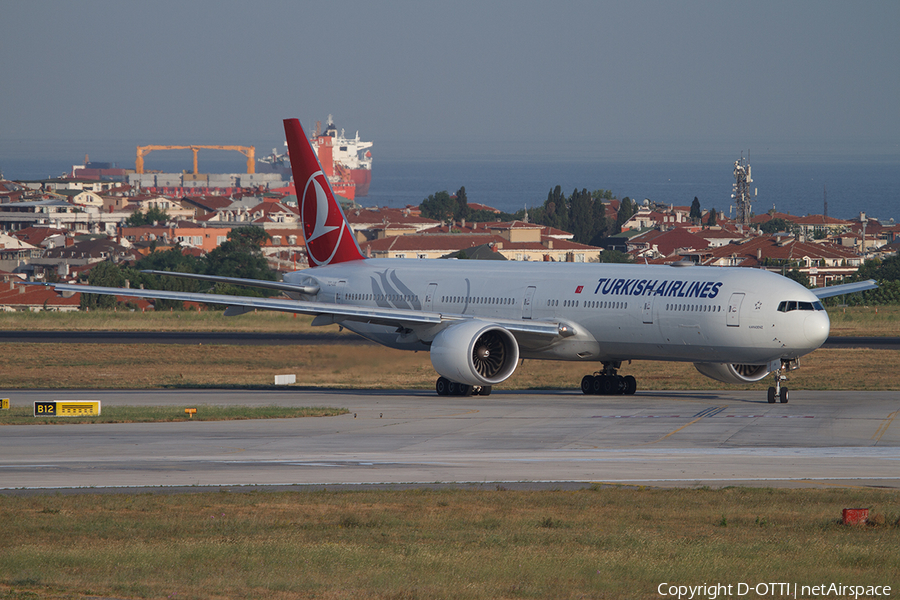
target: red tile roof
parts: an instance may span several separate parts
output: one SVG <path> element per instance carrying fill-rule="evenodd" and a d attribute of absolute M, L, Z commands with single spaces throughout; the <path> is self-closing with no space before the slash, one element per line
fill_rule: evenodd
<path fill-rule="evenodd" d="M 414 252 L 418 251 L 443 252 L 450 252 L 481 245 L 492 242 L 502 244 L 505 249 L 510 246 L 509 242 L 500 236 L 490 235 L 442 234 L 429 234 L 427 235 L 409 235 L 389 237 L 362 243 L 361 248 L 364 253 L 370 250 L 374 252 Z"/>
<path fill-rule="evenodd" d="M 709 249 L 711 261 L 734 256 L 741 261 L 740 266 L 759 266 L 765 259 L 784 260 L 798 260 L 804 257 L 834 259 L 850 259 L 859 260 L 859 256 L 853 252 L 832 244 L 801 242 L 793 238 L 781 239 L 776 236 L 759 236 L 738 244 L 730 244 L 716 248 Z"/>
<path fill-rule="evenodd" d="M 439 221 L 423 217 L 408 209 L 389 208 L 374 209 L 370 208 L 347 210 L 345 215 L 350 225 L 360 227 L 366 225 L 371 225 L 388 223 L 403 224 L 416 224 L 420 227 L 430 225 L 439 225 Z"/>
<path fill-rule="evenodd" d="M 698 235 L 691 233 L 683 228 L 676 228 L 663 232 L 652 230 L 647 232 L 633 237 L 628 241 L 629 245 L 638 244 L 645 244 L 651 248 L 655 246 L 658 252 L 665 256 L 672 254 L 677 250 L 682 249 L 691 249 L 695 250 L 708 248 L 710 244 L 708 240 Z"/>
<path fill-rule="evenodd" d="M 80 307 L 80 293 L 76 293 L 70 297 L 63 297 L 49 287 L 33 285 L 19 285 L 3 283 L 0 287 L 0 306 L 7 306 L 21 308 L 46 306 L 53 309 Z M 152 304 L 145 299 L 128 298 L 121 296 L 116 296 L 117 300 L 131 302 L 143 309 L 151 308 Z"/>

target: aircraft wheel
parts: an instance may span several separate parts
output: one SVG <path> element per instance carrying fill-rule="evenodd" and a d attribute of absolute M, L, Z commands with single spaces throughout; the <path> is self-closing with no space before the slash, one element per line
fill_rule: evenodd
<path fill-rule="evenodd" d="M 457 384 L 457 391 L 458 389 L 457 395 L 462 396 L 469 396 L 473 395 L 473 386 L 464 384 Z"/>
<path fill-rule="evenodd" d="M 584 394 L 593 394 L 594 376 L 590 375 L 585 375 L 581 381 L 581 389 Z"/>
<path fill-rule="evenodd" d="M 481 386 L 480 390 L 479 395 L 484 396 L 488 396 L 491 394 L 492 390 L 492 386 L 487 385 L 489 386 Z"/>
<path fill-rule="evenodd" d="M 768 403 L 772 404 L 776 402 L 776 392 L 775 387 L 769 387 L 768 390 Z"/>
<path fill-rule="evenodd" d="M 788 403 L 789 397 L 789 393 L 787 388 L 783 387 L 782 387 L 780 391 L 780 403 Z"/>
<path fill-rule="evenodd" d="M 637 385 L 635 377 L 629 375 L 624 377 L 624 395 L 635 395 Z"/>
<path fill-rule="evenodd" d="M 449 393 L 449 387 L 450 381 L 443 377 L 439 377 L 436 383 L 435 387 L 436 391 L 439 396 L 447 396 Z"/>
<path fill-rule="evenodd" d="M 448 395 L 453 396 L 459 395 L 459 384 L 453 381 L 449 381 L 448 386 Z"/>
<path fill-rule="evenodd" d="M 602 383 L 605 377 L 602 376 L 596 376 L 592 378 L 591 393 L 595 395 L 599 395 L 603 393 L 602 387 Z"/>
<path fill-rule="evenodd" d="M 615 394 L 618 388 L 617 382 L 615 377 L 607 376 L 601 376 L 601 393 L 604 395 L 610 395 Z"/>

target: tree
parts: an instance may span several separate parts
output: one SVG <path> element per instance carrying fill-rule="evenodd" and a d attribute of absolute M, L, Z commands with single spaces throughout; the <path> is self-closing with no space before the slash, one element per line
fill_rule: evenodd
<path fill-rule="evenodd" d="M 775 233 L 782 232 L 794 233 L 795 228 L 794 224 L 782 218 L 775 218 L 763 223 L 760 227 L 760 231 L 766 234 L 771 235 Z"/>
<path fill-rule="evenodd" d="M 243 227 L 233 228 L 227 235 L 227 239 L 236 243 L 238 247 L 244 248 L 248 248 L 255 251 L 261 250 L 261 245 L 272 238 L 263 228 L 256 226 L 247 226 Z"/>
<path fill-rule="evenodd" d="M 130 282 L 132 287 L 143 287 L 147 289 L 153 289 L 199 293 L 204 291 L 207 286 L 196 280 L 178 277 L 161 276 L 142 272 L 146 270 L 180 272 L 185 273 L 204 273 L 204 268 L 202 259 L 183 253 L 180 247 L 177 246 L 165 251 L 154 251 L 136 262 L 134 266 L 124 270 L 124 274 Z M 184 302 L 179 300 L 156 299 L 153 306 L 157 311 L 170 309 L 184 310 Z"/>
<path fill-rule="evenodd" d="M 543 207 L 543 215 L 536 214 L 535 222 L 559 229 L 569 231 L 569 218 L 567 202 L 560 185 L 549 191 Z"/>
<path fill-rule="evenodd" d="M 126 219 L 125 224 L 130 227 L 134 227 L 152 225 L 155 223 L 166 223 L 169 218 L 165 210 L 155 207 L 151 207 L 144 213 L 136 211 Z"/>
<path fill-rule="evenodd" d="M 699 199 L 695 196 L 691 205 L 689 216 L 694 224 L 699 224 L 702 218 L 702 212 Z"/>
<path fill-rule="evenodd" d="M 795 267 L 790 270 L 783 273 L 784 276 L 797 282 L 806 287 L 810 287 L 810 282 L 808 277 L 805 273 L 801 272 L 798 268 Z"/>
<path fill-rule="evenodd" d="M 469 219 L 470 211 L 468 205 L 465 187 L 463 186 L 457 191 L 456 198 L 458 207 L 455 215 L 454 216 L 455 220 Z"/>
<path fill-rule="evenodd" d="M 883 260 L 877 259 L 866 260 L 863 266 L 858 270 L 853 279 L 857 281 L 864 281 L 870 279 L 874 279 L 880 282 L 895 281 L 900 280 L 900 256 L 893 256 Z"/>
<path fill-rule="evenodd" d="M 420 205 L 421 213 L 423 217 L 442 221 L 454 219 L 459 207 L 458 203 L 450 197 L 449 193 L 445 190 L 428 196 Z"/>
<path fill-rule="evenodd" d="M 711 227 L 717 225 L 717 212 L 715 208 L 711 208 L 709 212 L 707 224 Z"/>
<path fill-rule="evenodd" d="M 588 243 L 593 246 L 599 246 L 601 239 L 605 238 L 608 234 L 609 224 L 606 212 L 606 206 L 594 191 L 594 200 L 592 208 L 593 228 L 593 234 Z"/>
<path fill-rule="evenodd" d="M 269 268 L 266 260 L 261 251 L 261 243 L 270 237 L 262 228 L 254 226 L 233 229 L 228 235 L 228 239 L 206 255 L 203 260 L 204 274 L 239 278 L 258 279 L 274 281 L 276 279 L 274 271 Z M 248 289 L 245 294 L 250 295 L 271 294 L 278 293 L 269 289 L 262 293 L 255 288 L 252 292 Z"/>
<path fill-rule="evenodd" d="M 633 262 L 632 256 L 627 253 L 615 250 L 604 250 L 599 256 L 598 262 L 603 263 L 629 263 Z"/>
<path fill-rule="evenodd" d="M 103 261 L 95 265 L 90 271 L 88 275 L 88 284 L 93 286 L 108 287 L 123 287 L 125 284 L 125 278 L 118 266 L 112 262 L 108 261 Z M 91 294 L 82 293 L 80 299 L 80 309 L 85 310 L 115 307 L 117 302 L 116 296 Z"/>
<path fill-rule="evenodd" d="M 202 258 L 183 254 L 179 246 L 163 252 L 154 252 L 138 261 L 133 268 L 126 271 L 133 288 L 142 285 L 146 288 L 197 293 L 211 292 L 238 295 L 271 296 L 280 292 L 253 287 L 214 285 L 192 279 L 142 273 L 143 270 L 168 271 L 276 281 L 276 274 L 270 269 L 260 247 L 270 236 L 262 228 L 255 226 L 232 228 L 227 240 Z M 157 310 L 172 308 L 183 310 L 183 301 L 157 299 L 154 304 Z"/>
<path fill-rule="evenodd" d="M 622 226 L 637 212 L 638 208 L 628 196 L 622 199 L 617 216 L 615 227 L 615 233 L 621 232 Z"/>
<path fill-rule="evenodd" d="M 560 185 L 549 191 L 549 194 L 543 206 L 528 210 L 531 222 L 574 233 L 574 241 L 578 243 L 596 245 L 598 240 L 604 238 L 608 227 L 606 208 L 601 199 L 606 192 L 602 191 L 589 192 L 585 189 L 575 189 L 569 197 L 565 198 Z M 518 219 L 524 218 L 521 212 L 513 216 Z"/>
<path fill-rule="evenodd" d="M 590 193 L 585 189 L 580 192 L 577 190 L 573 191 L 571 198 L 570 223 L 571 229 L 569 229 L 574 235 L 574 242 L 587 244 L 595 235 L 593 205 L 594 201 Z"/>

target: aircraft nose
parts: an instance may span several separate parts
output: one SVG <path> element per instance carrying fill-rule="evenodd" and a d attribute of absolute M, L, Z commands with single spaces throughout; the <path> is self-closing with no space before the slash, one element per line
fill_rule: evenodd
<path fill-rule="evenodd" d="M 804 334 L 810 344 L 815 348 L 820 347 L 826 340 L 830 332 L 830 320 L 826 311 L 823 310 L 807 315 L 804 324 Z"/>

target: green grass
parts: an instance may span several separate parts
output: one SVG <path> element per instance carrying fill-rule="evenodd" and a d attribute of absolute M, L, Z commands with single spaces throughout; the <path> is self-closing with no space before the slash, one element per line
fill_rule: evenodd
<path fill-rule="evenodd" d="M 13 406 L 8 410 L 0 410 L 0 425 L 68 424 L 79 423 L 141 423 L 185 421 L 189 420 L 206 421 L 289 418 L 333 416 L 349 413 L 346 408 L 307 407 L 288 407 L 272 406 L 256 407 L 201 405 L 195 405 L 190 407 L 164 406 L 120 406 L 102 407 L 100 416 L 74 417 L 34 417 L 33 406 Z M 191 416 L 185 413 L 185 408 L 196 408 L 197 412 Z"/>
<path fill-rule="evenodd" d="M 895 492 L 865 489 L 785 490 L 743 488 L 672 490 L 597 487 L 571 492 L 432 490 L 340 492 L 269 492 L 180 494 L 0 496 L 0 597 L 79 597 L 88 595 L 139 598 L 559 598 L 658 598 L 657 587 L 662 582 L 689 585 L 747 582 L 850 583 L 857 585 L 897 585 L 900 498 Z M 881 516 L 881 526 L 841 526 L 842 507 L 868 507 Z"/>
<path fill-rule="evenodd" d="M 859 306 L 857 307 L 837 307 L 828 309 L 829 317 L 831 321 L 831 336 L 870 336 L 893 337 L 900 336 L 900 306 L 881 306 L 877 307 Z"/>

